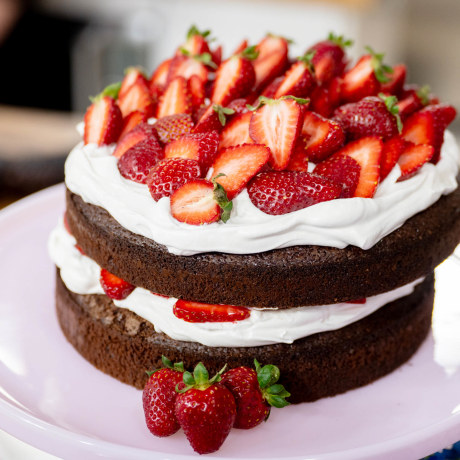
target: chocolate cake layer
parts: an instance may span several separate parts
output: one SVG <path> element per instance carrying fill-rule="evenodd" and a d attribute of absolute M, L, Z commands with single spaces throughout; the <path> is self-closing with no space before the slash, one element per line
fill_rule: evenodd
<path fill-rule="evenodd" d="M 56 294 L 58 319 L 65 336 L 80 354 L 100 370 L 124 382 L 142 389 L 147 378 L 145 371 L 160 367 L 162 354 L 175 361 L 184 361 L 186 367 L 190 369 L 201 360 L 211 372 L 217 372 L 226 362 L 231 368 L 243 365 L 253 366 L 254 357 L 263 364 L 272 363 L 278 365 L 281 371 L 281 381 L 292 394 L 290 401 L 294 403 L 310 401 L 337 394 L 367 384 L 392 371 L 411 357 L 425 338 L 430 328 L 434 293 L 434 282 L 432 274 L 414 289 L 412 294 L 388 304 L 366 318 L 339 330 L 321 333 L 287 344 L 252 347 L 209 347 L 197 343 L 176 341 L 161 333 L 156 333 L 152 325 L 128 310 L 115 307 L 110 299 L 103 295 L 78 295 L 71 292 L 63 285 L 58 272 Z"/>
<path fill-rule="evenodd" d="M 455 249 L 460 240 L 460 187 L 455 192 L 441 198 L 431 207 L 408 220 L 404 225 L 381 240 L 368 251 L 352 246 L 341 249 L 317 246 L 297 246 L 255 254 L 242 255 L 215 253 L 208 253 L 191 256 L 175 256 L 164 247 L 151 240 L 128 231 L 114 220 L 104 209 L 86 203 L 78 196 L 67 191 L 67 218 L 71 229 L 79 245 L 89 257 L 111 272 L 135 285 L 164 295 L 205 302 L 249 306 L 286 308 L 300 306 L 328 304 L 357 299 L 389 291 L 428 274 Z"/>

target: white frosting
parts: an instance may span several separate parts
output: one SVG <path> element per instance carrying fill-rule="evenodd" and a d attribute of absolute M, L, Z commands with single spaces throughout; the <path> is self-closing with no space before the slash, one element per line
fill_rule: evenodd
<path fill-rule="evenodd" d="M 133 232 L 144 236 L 166 246 L 171 253 L 179 255 L 192 255 L 197 253 L 214 251 L 241 254 L 256 253 L 296 245 L 320 245 L 341 248 L 352 245 L 368 250 L 382 238 L 399 227 L 412 216 L 428 207 L 439 199 L 441 195 L 451 193 L 457 186 L 456 178 L 459 168 L 459 152 L 454 137 L 450 132 L 446 132 L 441 158 L 437 165 L 425 164 L 417 174 L 408 180 L 397 182 L 400 173 L 399 166 L 395 167 L 388 177 L 379 186 L 374 199 L 358 198 L 340 199 L 321 203 L 292 213 L 276 216 L 265 214 L 252 204 L 245 190 L 234 199 L 234 208 L 229 221 L 199 226 L 188 225 L 177 221 L 170 215 L 169 198 L 164 198 L 156 202 L 151 197 L 147 186 L 124 179 L 119 173 L 116 158 L 111 155 L 114 146 L 98 147 L 94 144 L 76 146 L 68 157 L 65 170 L 67 187 L 89 203 L 103 207 L 124 227 Z"/>
<path fill-rule="evenodd" d="M 301 307 L 281 310 L 271 309 L 264 310 L 252 309 L 250 317 L 244 320 L 232 323 L 189 323 L 176 317 L 173 313 L 173 307 L 177 299 L 158 296 L 142 288 L 137 288 L 123 301 L 114 301 L 116 306 L 128 309 L 153 324 L 156 331 L 161 332 L 176 340 L 198 342 L 208 346 L 250 347 L 278 343 L 291 343 L 296 340 L 316 333 L 338 329 L 357 321 L 372 313 L 387 303 L 412 293 L 415 285 L 423 280 L 419 280 L 389 292 L 371 297 L 363 304 L 342 303 L 331 305 Z M 68 289 L 78 294 L 103 294 L 103 290 L 99 282 L 100 268 L 94 261 L 80 253 L 75 246 L 76 241 L 65 229 L 62 222 L 52 232 L 49 241 L 49 251 L 52 258 L 61 271 L 61 277 Z"/>

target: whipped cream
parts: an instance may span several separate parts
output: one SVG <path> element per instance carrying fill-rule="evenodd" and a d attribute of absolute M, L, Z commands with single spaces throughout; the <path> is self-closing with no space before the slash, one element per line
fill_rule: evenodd
<path fill-rule="evenodd" d="M 190 323 L 177 318 L 173 313 L 173 307 L 177 298 L 165 298 L 138 287 L 125 299 L 120 301 L 114 300 L 116 306 L 130 310 L 149 322 L 154 326 L 156 332 L 161 332 L 175 340 L 196 342 L 213 347 L 249 347 L 280 343 L 291 343 L 296 340 L 320 332 L 335 330 L 344 327 L 369 315 L 387 303 L 412 293 L 415 286 L 423 280 L 419 279 L 411 283 L 392 291 L 367 298 L 365 304 L 342 303 L 331 305 L 300 307 L 289 309 L 271 309 L 263 310 L 251 308 L 251 317 L 241 321 L 230 323 Z M 75 238 L 66 231 L 61 221 L 51 234 L 48 245 L 51 257 L 61 271 L 61 278 L 68 289 L 77 294 L 104 294 L 99 281 L 100 268 L 96 262 L 77 251 Z"/>
<path fill-rule="evenodd" d="M 116 158 L 111 155 L 115 146 L 77 145 L 67 159 L 65 170 L 67 187 L 73 192 L 81 196 L 85 202 L 104 208 L 124 227 L 132 232 L 154 240 L 163 245 L 172 253 L 178 255 L 190 255 L 212 251 L 241 254 L 257 253 L 297 245 L 317 245 L 341 248 L 352 245 L 368 250 L 381 239 L 399 227 L 409 218 L 433 204 L 443 195 L 451 193 L 457 186 L 456 178 L 459 168 L 459 151 L 454 138 L 450 132 L 446 132 L 440 160 L 437 165 L 426 163 L 414 177 L 397 183 L 400 172 L 398 164 L 379 186 L 374 198 L 352 198 L 329 201 L 287 214 L 276 216 L 265 214 L 252 204 L 245 189 L 233 200 L 234 206 L 230 220 L 226 223 L 220 222 L 199 226 L 188 225 L 175 220 L 170 213 L 169 198 L 163 198 L 156 202 L 152 199 L 147 186 L 124 179 L 118 171 Z"/>

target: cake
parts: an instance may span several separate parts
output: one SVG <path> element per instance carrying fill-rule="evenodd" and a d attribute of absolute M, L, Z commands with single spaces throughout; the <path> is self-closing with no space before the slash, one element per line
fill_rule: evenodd
<path fill-rule="evenodd" d="M 333 35 L 309 48 L 303 57 L 290 59 L 287 39 L 269 35 L 252 48 L 244 41 L 227 60 L 222 60 L 220 47 L 211 50 L 206 35 L 192 28 L 184 44 L 148 78 L 138 68 L 129 68 L 121 84 L 109 87 L 89 106 L 82 129 L 83 141 L 73 149 L 66 162 L 66 214 L 50 236 L 49 249 L 56 266 L 56 309 L 61 330 L 76 350 L 98 369 L 126 383 L 142 389 L 147 379 L 146 371 L 160 366 L 163 355 L 190 368 L 200 361 L 211 371 L 259 362 L 276 364 L 293 403 L 312 401 L 365 385 L 393 371 L 415 353 L 430 331 L 434 294 L 434 268 L 453 252 L 460 240 L 460 192 L 457 186 L 459 154 L 455 139 L 446 129 L 455 116 L 453 107 L 441 103 L 425 88 L 406 84 L 406 67 L 383 65 L 383 55 L 369 50 L 354 64 L 349 63 L 345 51 L 348 41 Z"/>

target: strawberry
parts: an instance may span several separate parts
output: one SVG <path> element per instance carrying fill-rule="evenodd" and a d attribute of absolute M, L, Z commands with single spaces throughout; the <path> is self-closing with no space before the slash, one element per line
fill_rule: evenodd
<path fill-rule="evenodd" d="M 157 118 L 159 118 L 180 113 L 190 113 L 191 109 L 191 96 L 188 87 L 187 80 L 180 76 L 178 76 L 170 81 L 166 87 L 164 92 L 161 97 L 158 105 L 157 114 Z"/>
<path fill-rule="evenodd" d="M 118 160 L 118 168 L 121 175 L 125 178 L 135 182 L 145 184 L 150 170 L 154 165 L 164 157 L 164 152 L 155 136 L 151 136 L 137 143 L 126 151 Z"/>
<path fill-rule="evenodd" d="M 215 158 L 219 144 L 219 134 L 215 131 L 210 132 L 187 134 L 169 143 L 165 149 L 165 158 L 186 158 L 193 159 L 199 162 L 203 176 L 204 176 Z"/>
<path fill-rule="evenodd" d="M 130 67 L 125 70 L 125 75 L 121 83 L 119 93 L 119 97 L 125 94 L 131 86 L 139 81 L 148 86 L 148 81 L 145 75 L 141 69 L 137 67 Z"/>
<path fill-rule="evenodd" d="M 232 54 L 232 55 L 236 55 L 241 53 L 249 46 L 248 41 L 247 39 L 243 39 L 242 41 L 237 47 Z"/>
<path fill-rule="evenodd" d="M 245 50 L 239 55 L 233 56 L 223 62 L 216 71 L 216 76 L 211 97 L 211 103 L 218 104 L 225 106 L 234 99 L 246 96 L 251 90 L 255 81 L 255 74 L 253 65 L 251 61 L 256 55 L 253 46 Z"/>
<path fill-rule="evenodd" d="M 251 111 L 235 116 L 224 128 L 221 133 L 219 148 L 220 149 L 243 144 L 250 144 L 254 142 L 249 135 L 249 126 L 252 115 Z"/>
<path fill-rule="evenodd" d="M 220 151 L 212 166 L 215 179 L 225 190 L 229 200 L 233 199 L 240 192 L 253 176 L 255 176 L 268 161 L 270 157 L 270 152 L 269 148 L 263 145 L 251 144 L 245 144 L 227 148 Z"/>
<path fill-rule="evenodd" d="M 171 197 L 170 202 L 171 214 L 176 220 L 193 225 L 201 225 L 216 222 L 220 219 L 224 222 L 228 221 L 232 207 L 232 202 L 227 200 L 225 193 L 222 187 L 217 184 L 204 179 L 197 179 L 186 183 L 175 191 Z"/>
<path fill-rule="evenodd" d="M 227 116 L 234 114 L 234 110 L 230 108 L 223 107 L 218 104 L 210 104 L 203 113 L 198 120 L 193 131 L 195 133 L 200 133 L 212 131 L 221 131 L 226 124 Z"/>
<path fill-rule="evenodd" d="M 222 54 L 223 50 L 222 49 L 222 45 L 219 45 L 218 47 L 213 50 L 211 50 L 211 60 L 215 65 L 215 67 L 221 66 L 220 65 L 222 61 Z"/>
<path fill-rule="evenodd" d="M 172 60 L 169 67 L 167 79 L 167 84 L 176 77 L 180 76 L 188 80 L 194 75 L 200 78 L 204 83 L 208 78 L 208 71 L 206 67 L 203 63 L 203 59 L 201 55 L 190 55 L 188 53 L 175 56 Z"/>
<path fill-rule="evenodd" d="M 233 100 L 232 100 L 227 107 L 228 109 L 233 110 L 235 115 L 246 113 L 249 111 L 248 106 L 250 99 L 248 98 L 238 98 Z"/>
<path fill-rule="evenodd" d="M 227 437 L 234 423 L 236 415 L 236 404 L 233 395 L 225 386 L 218 384 L 220 380 L 223 369 L 210 380 L 207 370 L 200 362 L 195 368 L 193 375 L 185 371 L 183 380 L 187 387 L 180 390 L 176 398 L 175 409 L 176 417 L 193 449 L 200 454 L 215 452 L 219 449 Z"/>
<path fill-rule="evenodd" d="M 145 113 L 147 117 L 153 116 L 155 111 L 155 105 L 148 86 L 146 82 L 141 79 L 137 79 L 134 83 L 129 86 L 124 93 L 119 95 L 118 103 L 124 118 L 125 117 L 134 111 L 141 111 Z"/>
<path fill-rule="evenodd" d="M 288 96 L 276 100 L 260 97 L 260 106 L 254 112 L 251 118 L 249 128 L 249 133 L 254 142 L 258 144 L 264 144 L 270 148 L 271 152 L 270 165 L 273 169 L 282 170 L 287 166 L 301 128 L 302 118 L 302 106 L 295 100 Z"/>
<path fill-rule="evenodd" d="M 244 320 L 250 316 L 250 310 L 244 307 L 228 305 L 204 303 L 178 299 L 173 308 L 173 312 L 176 317 L 185 321 L 193 323 L 214 322 L 232 322 Z"/>
<path fill-rule="evenodd" d="M 317 164 L 313 172 L 319 175 L 330 179 L 337 183 L 342 185 L 342 191 L 339 198 L 349 198 L 354 196 L 357 186 L 358 186 L 361 168 L 358 162 L 350 156 L 342 155 L 333 155 L 333 156 Z"/>
<path fill-rule="evenodd" d="M 308 172 L 309 159 L 301 143 L 301 139 L 299 138 L 295 148 L 285 169 L 285 170 L 289 171 L 293 171 Z"/>
<path fill-rule="evenodd" d="M 228 370 L 223 374 L 221 383 L 229 389 L 235 398 L 237 413 L 234 424 L 234 428 L 247 429 L 251 429 L 268 419 L 271 406 L 281 408 L 289 405 L 285 398 L 291 396 L 282 385 L 277 383 L 279 379 L 280 372 L 277 366 L 271 365 L 262 366 L 254 359 L 256 370 L 244 366 Z"/>
<path fill-rule="evenodd" d="M 272 80 L 283 73 L 288 64 L 288 40 L 282 37 L 272 35 L 268 35 L 263 39 L 262 39 L 256 47 L 258 54 L 257 58 L 253 62 L 255 74 L 255 87 L 256 91 L 260 91 L 262 89 Z"/>
<path fill-rule="evenodd" d="M 194 125 L 191 116 L 188 114 L 175 114 L 168 116 L 164 117 L 156 121 L 154 125 L 161 143 L 166 144 L 182 136 L 191 132 Z"/>
<path fill-rule="evenodd" d="M 200 55 L 204 53 L 210 53 L 209 46 L 207 40 L 211 32 L 209 30 L 201 31 L 193 24 L 188 31 L 186 37 L 186 42 L 182 46 L 177 49 L 176 55 L 181 55 L 184 51 L 192 55 Z"/>
<path fill-rule="evenodd" d="M 163 159 L 155 165 L 150 171 L 146 181 L 150 192 L 154 200 L 156 201 L 165 196 L 169 196 L 178 188 L 191 180 L 199 178 L 201 173 L 198 161 L 190 159 L 178 158 Z"/>
<path fill-rule="evenodd" d="M 166 86 L 169 69 L 172 59 L 167 59 L 160 64 L 152 75 L 149 82 L 149 86 L 152 92 L 152 88 L 163 88 Z"/>
<path fill-rule="evenodd" d="M 398 161 L 399 158 L 406 147 L 406 142 L 401 137 L 397 136 L 386 141 L 383 146 L 380 168 L 380 181 L 383 181 L 391 171 Z"/>
<path fill-rule="evenodd" d="M 398 180 L 399 181 L 405 180 L 413 176 L 425 163 L 430 161 L 434 154 L 435 150 L 433 146 L 425 144 L 417 145 L 411 144 L 409 143 L 403 151 L 398 160 L 398 163 L 401 169 L 401 175 Z"/>
<path fill-rule="evenodd" d="M 322 86 L 316 86 L 313 91 L 310 97 L 310 102 L 309 109 L 324 117 L 329 118 L 340 103 L 340 93 L 341 79 L 337 76 L 327 84 L 323 84 Z"/>
<path fill-rule="evenodd" d="M 361 57 L 353 68 L 348 71 L 343 75 L 341 87 L 341 94 L 343 102 L 355 102 L 367 96 L 371 96 L 375 95 L 380 91 L 382 83 L 386 83 L 390 80 L 387 75 L 392 72 L 392 68 L 382 63 L 384 54 L 376 53 L 368 46 L 367 49 L 370 53 Z"/>
<path fill-rule="evenodd" d="M 164 367 L 148 373 L 149 378 L 143 390 L 142 399 L 144 413 L 147 427 L 152 434 L 159 437 L 164 437 L 172 435 L 178 431 L 180 427 L 175 415 L 175 403 L 177 395 L 176 386 L 183 387 L 183 377 L 184 367 L 182 362 L 174 364 L 164 356 L 162 356 L 162 362 Z"/>
<path fill-rule="evenodd" d="M 191 97 L 192 112 L 194 113 L 204 104 L 205 98 L 205 86 L 204 82 L 201 78 L 196 75 L 192 75 L 188 82 L 188 86 Z"/>
<path fill-rule="evenodd" d="M 65 211 L 63 215 L 63 223 L 66 230 L 71 236 L 72 234 L 72 232 L 70 228 L 69 221 L 68 223 L 67 211 Z"/>
<path fill-rule="evenodd" d="M 158 137 L 155 128 L 151 125 L 145 122 L 143 122 L 138 124 L 131 130 L 127 133 L 125 135 L 121 136 L 113 153 L 114 157 L 120 158 L 125 152 L 136 144 L 142 141 L 148 137 L 153 137 L 158 143 Z M 159 149 L 162 146 L 158 145 Z"/>
<path fill-rule="evenodd" d="M 335 151 L 343 146 L 345 139 L 345 134 L 340 124 L 335 121 L 325 118 L 313 112 L 305 111 L 300 137 L 296 146 L 296 150 L 301 150 L 311 162 L 315 162 L 322 161 Z"/>
<path fill-rule="evenodd" d="M 334 117 L 343 127 L 349 140 L 353 140 L 372 135 L 380 136 L 384 140 L 398 135 L 402 125 L 398 114 L 397 101 L 396 96 L 390 96 L 386 97 L 381 93 L 379 97 L 373 96 L 366 97 L 360 101 L 346 104 L 338 108 L 334 113 Z"/>
<path fill-rule="evenodd" d="M 283 81 L 284 81 L 285 77 L 284 75 L 277 77 L 270 82 L 264 89 L 262 92 L 262 96 L 269 98 L 275 98 L 275 95 L 279 87 Z"/>
<path fill-rule="evenodd" d="M 122 115 L 120 110 L 113 97 L 107 96 L 102 95 L 96 97 L 85 113 L 84 120 L 85 125 L 83 138 L 84 144 L 94 143 L 98 145 L 107 145 L 117 141 L 119 137 L 122 127 Z"/>
<path fill-rule="evenodd" d="M 325 178 L 305 172 L 283 171 L 274 171 L 262 173 L 253 178 L 248 187 L 248 193 L 252 203 L 263 212 L 273 215 L 277 215 L 289 213 L 318 203 L 324 201 L 328 201 L 339 197 L 342 190 L 341 186 Z"/>
<path fill-rule="evenodd" d="M 352 40 L 345 40 L 343 36 L 337 36 L 332 33 L 330 33 L 327 40 L 321 41 L 317 43 L 308 49 L 308 53 L 313 53 L 312 61 L 315 71 L 315 75 L 317 80 L 320 85 L 328 84 L 333 78 L 342 74 L 345 68 L 347 61 L 346 62 L 345 48 L 352 45 Z"/>
<path fill-rule="evenodd" d="M 106 295 L 112 299 L 117 300 L 122 300 L 129 296 L 129 295 L 135 288 L 135 286 L 111 273 L 105 269 L 101 269 L 100 276 L 100 282 L 103 289 Z"/>
<path fill-rule="evenodd" d="M 400 98 L 398 102 L 398 106 L 399 114 L 402 120 L 406 119 L 413 113 L 421 109 L 430 103 L 430 89 L 428 85 L 421 87 L 416 86 L 418 85 L 405 85 L 401 93 Z"/>
<path fill-rule="evenodd" d="M 137 110 L 130 113 L 130 114 L 123 118 L 123 123 L 122 130 L 119 137 L 120 139 L 137 125 L 143 122 L 147 122 L 149 115 L 142 111 Z"/>
<path fill-rule="evenodd" d="M 303 98 L 308 96 L 316 83 L 312 62 L 312 54 L 308 53 L 298 59 L 288 70 L 277 88 L 273 97 L 275 99 L 287 95 Z"/>
<path fill-rule="evenodd" d="M 389 81 L 381 84 L 381 91 L 386 94 L 395 95 L 399 96 L 403 89 L 407 72 L 407 67 L 403 64 L 398 64 L 393 67 L 392 72 L 389 76 Z"/>

